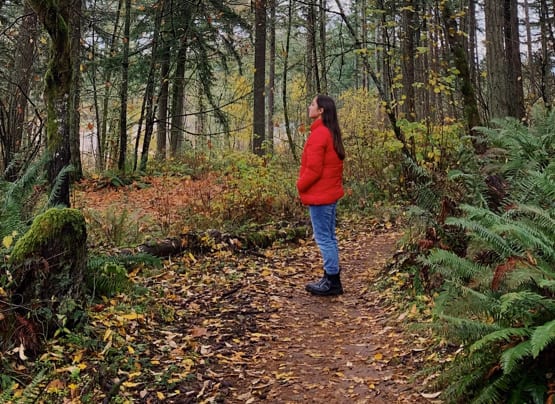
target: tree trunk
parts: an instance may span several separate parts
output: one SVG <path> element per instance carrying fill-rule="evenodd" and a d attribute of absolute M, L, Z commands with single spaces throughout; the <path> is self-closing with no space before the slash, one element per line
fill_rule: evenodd
<path fill-rule="evenodd" d="M 171 123 L 170 130 L 170 156 L 174 158 L 178 157 L 181 153 L 183 138 L 183 124 L 184 120 L 183 115 L 184 110 L 185 76 L 187 42 L 187 38 L 182 38 L 177 55 L 176 66 L 172 83 Z"/>
<path fill-rule="evenodd" d="M 121 75 L 120 104 L 120 117 L 119 124 L 120 132 L 118 168 L 124 174 L 127 154 L 127 113 L 129 61 L 130 22 L 131 8 L 131 0 L 125 0 L 125 9 L 123 41 L 123 47 L 121 69 Z"/>
<path fill-rule="evenodd" d="M 413 86 L 415 82 L 415 66 L 416 50 L 415 39 L 419 34 L 417 19 L 416 5 L 414 0 L 405 0 L 402 13 L 402 28 L 401 51 L 401 66 L 403 77 L 403 92 L 406 98 L 403 103 L 402 110 L 407 121 L 416 121 L 415 95 L 415 90 Z"/>
<path fill-rule="evenodd" d="M 160 92 L 158 100 L 156 144 L 156 159 L 161 160 L 165 159 L 167 150 L 168 109 L 169 85 L 170 59 L 170 48 L 168 44 L 163 44 L 161 54 L 162 54 L 160 64 L 161 62 Z"/>
<path fill-rule="evenodd" d="M 550 28 L 548 6 L 545 0 L 540 0 L 540 30 L 541 34 L 540 38 L 541 47 L 539 61 L 541 71 L 540 76 L 539 92 L 544 104 L 547 108 L 551 108 L 553 103 L 553 93 L 550 89 L 549 82 L 550 84 L 551 69 L 550 54 L 552 50 L 551 46 L 549 44 L 549 39 L 553 40 L 553 33 Z"/>
<path fill-rule="evenodd" d="M 490 118 L 499 118 L 507 116 L 509 110 L 507 105 L 508 100 L 507 81 L 508 75 L 507 70 L 504 43 L 504 6 L 505 0 L 490 0 L 485 3 L 486 37 L 487 82 L 488 84 L 488 103 Z"/>
<path fill-rule="evenodd" d="M 327 69 L 326 61 L 327 57 L 326 28 L 327 19 L 326 21 L 326 11 L 327 7 L 326 0 L 319 0 L 320 4 L 319 11 L 319 32 L 320 54 L 320 63 L 316 65 L 321 69 L 321 73 L 319 83 L 319 87 L 318 93 L 326 94 L 328 93 L 327 74 L 328 74 Z"/>
<path fill-rule="evenodd" d="M 144 98 L 144 109 L 145 131 L 139 168 L 142 172 L 146 171 L 151 140 L 154 129 L 154 123 L 156 114 L 156 110 L 154 100 L 156 73 L 158 61 L 158 45 L 160 38 L 160 30 L 165 10 L 164 4 L 160 4 L 159 10 L 156 19 L 153 34 L 153 38 L 151 52 L 151 58 L 149 72 L 147 80 Z M 140 133 L 137 133 L 137 141 L 136 145 L 138 146 L 140 137 Z M 135 156 L 137 156 L 137 152 L 136 150 Z"/>
<path fill-rule="evenodd" d="M 16 40 L 16 48 L 14 64 L 11 70 L 11 76 L 8 93 L 9 99 L 6 113 L 0 129 L 0 140 L 2 144 L 1 150 L 3 154 L 0 163 L 0 169 L 4 174 L 5 179 L 9 181 L 16 181 L 25 161 L 14 161 L 14 157 L 20 152 L 24 143 L 24 125 L 27 111 L 29 91 L 31 87 L 32 72 L 35 56 L 35 45 L 38 34 L 37 24 L 37 16 L 26 3 L 24 11 L 25 16 L 22 20 L 22 25 Z"/>
<path fill-rule="evenodd" d="M 268 105 L 267 133 L 268 151 L 272 154 L 274 145 L 274 115 L 275 93 L 275 79 L 276 57 L 276 0 L 270 0 L 270 18 L 268 26 L 269 30 L 269 64 L 268 87 L 267 91 Z"/>
<path fill-rule="evenodd" d="M 508 79 L 508 115 L 516 118 L 520 120 L 525 117 L 524 96 L 522 81 L 522 68 L 520 56 L 520 39 L 519 34 L 518 5 L 517 0 L 505 0 L 505 42 Z"/>
<path fill-rule="evenodd" d="M 443 17 L 446 34 L 449 44 L 449 46 L 455 66 L 459 72 L 460 88 L 463 99 L 465 120 L 466 120 L 468 133 L 473 136 L 472 140 L 475 151 L 481 155 L 486 149 L 485 143 L 481 140 L 482 136 L 474 129 L 481 124 L 479 113 L 477 100 L 471 75 L 466 51 L 464 47 L 463 36 L 459 31 L 456 20 L 452 13 L 451 9 L 446 5 L 443 10 Z"/>
<path fill-rule="evenodd" d="M 266 59 L 266 0 L 254 0 L 255 8 L 255 32 L 254 79 L 253 132 L 252 149 L 255 154 L 260 155 L 264 154 L 263 146 L 265 139 L 265 97 Z"/>
<path fill-rule="evenodd" d="M 308 96 L 307 102 L 310 102 L 315 95 L 320 93 L 319 76 L 317 57 L 317 45 L 316 36 L 317 32 L 316 25 L 316 13 L 314 0 L 310 0 L 306 5 L 307 9 L 306 23 L 307 47 L 306 51 L 307 59 L 306 66 L 307 98 Z"/>
<path fill-rule="evenodd" d="M 298 161 L 296 146 L 291 131 L 288 108 L 288 92 L 287 88 L 288 76 L 288 67 L 292 24 L 293 8 L 293 2 L 289 2 L 288 5 L 287 26 L 285 44 L 283 66 L 282 89 L 282 99 L 284 114 L 284 124 L 290 150 L 294 160 Z"/>
<path fill-rule="evenodd" d="M 81 212 L 75 209 L 50 209 L 35 218 L 30 228 L 16 243 L 9 260 L 13 280 L 8 291 L 21 315 L 27 316 L 39 324 L 44 337 L 51 335 L 59 326 L 54 323 L 59 315 L 67 318 L 68 324 L 77 320 L 76 315 L 86 309 L 83 305 L 85 288 L 83 281 L 87 263 L 87 237 L 85 220 Z M 23 346 L 35 353 L 38 347 Z M 50 313 L 46 317 L 43 313 Z"/>
<path fill-rule="evenodd" d="M 47 108 L 47 125 L 46 130 L 47 136 L 46 147 L 47 161 L 46 166 L 47 176 L 51 190 L 49 202 L 52 206 L 62 205 L 70 207 L 70 177 L 66 170 L 71 162 L 70 148 L 71 99 L 73 80 L 74 63 L 71 45 L 71 0 L 61 0 L 57 2 L 37 0 L 28 0 L 37 14 L 51 38 L 49 65 L 45 78 L 45 97 Z"/>
<path fill-rule="evenodd" d="M 113 87 L 108 84 L 112 82 L 113 69 L 106 68 L 103 73 L 101 85 L 104 87 L 102 103 L 98 101 L 99 90 L 95 80 L 96 74 L 92 73 L 93 85 L 93 96 L 95 104 L 96 122 L 97 129 L 96 136 L 96 140 L 98 151 L 97 155 L 96 166 L 99 171 L 103 171 L 109 163 L 109 147 L 108 124 L 110 113 L 110 103 Z M 116 55 L 117 42 L 121 12 L 124 0 L 118 0 L 118 6 L 114 23 L 114 27 L 109 42 L 109 55 Z M 93 38 L 93 60 L 96 60 L 95 51 L 95 43 Z M 92 67 L 96 70 L 96 63 Z"/>
<path fill-rule="evenodd" d="M 81 139 L 80 126 L 80 98 L 81 82 L 80 78 L 81 42 L 81 17 L 83 9 L 83 4 L 82 0 L 73 0 L 73 4 L 71 10 L 71 36 L 73 59 L 77 62 L 73 64 L 73 83 L 70 96 L 71 101 L 70 126 L 70 145 L 71 163 L 73 167 L 72 180 L 75 181 L 82 179 L 83 173 L 81 159 L 81 148 L 80 143 Z"/>

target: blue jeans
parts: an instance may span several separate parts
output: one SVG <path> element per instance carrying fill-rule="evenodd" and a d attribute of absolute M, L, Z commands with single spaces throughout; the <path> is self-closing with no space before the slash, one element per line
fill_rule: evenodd
<path fill-rule="evenodd" d="M 309 212 L 315 241 L 319 248 L 322 256 L 324 269 L 327 274 L 334 275 L 339 273 L 339 263 L 338 242 L 336 236 L 336 209 L 337 203 L 325 205 L 309 205 Z"/>

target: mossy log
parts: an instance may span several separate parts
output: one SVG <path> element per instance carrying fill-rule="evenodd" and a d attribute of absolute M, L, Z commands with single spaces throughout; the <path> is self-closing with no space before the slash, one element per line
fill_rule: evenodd
<path fill-rule="evenodd" d="M 41 323 L 39 328 L 48 334 L 56 330 L 52 329 L 59 326 L 52 323 L 58 319 L 57 313 L 63 315 L 68 321 L 64 326 L 75 320 L 82 307 L 84 292 L 83 280 L 87 257 L 86 241 L 87 237 L 85 220 L 81 212 L 75 209 L 62 209 L 52 208 L 35 218 L 30 228 L 16 243 L 9 260 L 10 270 L 12 280 L 6 290 L 16 311 L 24 315 L 32 311 L 31 317 Z"/>
<path fill-rule="evenodd" d="M 262 248 L 267 248 L 277 241 L 295 241 L 307 237 L 311 231 L 310 227 L 304 225 L 298 226 L 269 226 L 262 229 L 258 229 L 242 234 L 235 234 L 225 233 L 215 230 L 210 230 L 203 232 L 189 232 L 178 237 L 168 238 L 161 240 L 154 240 L 136 247 L 139 252 L 146 253 L 159 257 L 166 257 L 179 255 L 187 251 L 194 253 L 207 253 L 218 250 L 229 249 L 239 251 L 244 251 Z"/>

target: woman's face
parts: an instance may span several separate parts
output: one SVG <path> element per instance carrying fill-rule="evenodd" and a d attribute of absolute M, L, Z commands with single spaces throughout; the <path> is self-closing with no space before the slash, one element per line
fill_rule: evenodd
<path fill-rule="evenodd" d="M 317 101 L 317 97 L 315 97 L 312 101 L 308 108 L 308 114 L 310 119 L 314 120 L 320 118 L 322 114 L 323 110 L 323 109 L 318 106 Z"/>

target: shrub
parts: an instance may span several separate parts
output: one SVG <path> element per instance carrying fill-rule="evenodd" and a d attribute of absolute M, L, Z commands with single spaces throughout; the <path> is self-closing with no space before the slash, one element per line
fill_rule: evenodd
<path fill-rule="evenodd" d="M 529 129 L 516 120 L 509 119 L 497 122 L 497 129 L 482 129 L 491 143 L 490 154 L 486 162 L 488 170 L 500 176 L 508 189 L 500 209 L 484 206 L 482 197 L 476 207 L 470 204 L 461 205 L 461 216 L 448 218 L 446 224 L 463 229 L 470 238 L 467 255 L 459 256 L 450 251 L 435 249 L 429 255 L 420 257 L 420 262 L 445 278 L 443 290 L 436 301 L 436 328 L 449 342 L 462 345 L 464 349 L 447 368 L 438 381 L 438 388 L 444 388 L 442 396 L 448 402 L 546 402 L 549 388 L 554 382 L 553 365 L 555 358 L 555 202 L 555 179 L 553 175 L 555 151 L 553 144 L 555 129 L 555 113 L 538 118 Z"/>

